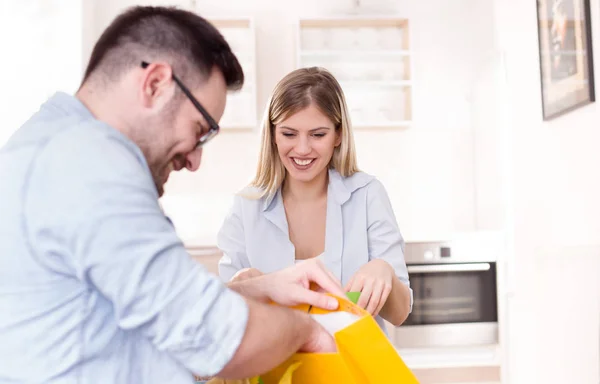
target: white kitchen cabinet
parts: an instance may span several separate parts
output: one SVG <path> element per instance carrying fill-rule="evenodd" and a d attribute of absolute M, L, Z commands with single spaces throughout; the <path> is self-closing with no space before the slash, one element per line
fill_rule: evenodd
<path fill-rule="evenodd" d="M 226 109 L 223 117 L 220 122 L 220 126 L 226 130 L 251 130 L 258 126 L 257 104 L 256 55 L 256 35 L 254 26 L 254 22 L 252 18 L 211 18 L 210 22 L 217 27 L 230 45 L 241 64 L 245 75 L 245 82 L 242 90 L 229 92 L 228 96 Z"/>
<path fill-rule="evenodd" d="M 216 247 L 210 246 L 188 246 L 186 248 L 191 257 L 197 262 L 204 266 L 209 272 L 218 275 L 218 263 L 223 253 Z"/>
<path fill-rule="evenodd" d="M 411 99 L 412 91 L 409 23 L 406 18 L 362 17 L 353 17 L 300 19 L 298 24 L 297 67 L 321 66 L 331 71 L 343 87 L 354 128 L 395 128 L 406 127 L 411 124 Z"/>

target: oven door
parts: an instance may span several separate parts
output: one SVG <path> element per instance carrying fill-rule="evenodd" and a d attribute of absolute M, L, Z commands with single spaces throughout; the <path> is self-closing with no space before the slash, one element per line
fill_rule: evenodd
<path fill-rule="evenodd" d="M 476 262 L 472 263 L 453 263 L 409 265 L 408 269 L 413 296 L 413 310 L 403 325 L 396 330 L 395 343 L 400 347 L 443 346 L 454 346 L 494 344 L 498 341 L 497 309 L 496 265 L 492 262 Z"/>

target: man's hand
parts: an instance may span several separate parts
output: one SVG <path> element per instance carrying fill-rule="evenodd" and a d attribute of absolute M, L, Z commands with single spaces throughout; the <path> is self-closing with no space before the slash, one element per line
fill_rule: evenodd
<path fill-rule="evenodd" d="M 329 310 L 337 309 L 339 304 L 336 299 L 323 293 L 311 289 L 311 285 L 316 285 L 318 290 L 334 294 L 343 298 L 345 294 L 339 282 L 326 268 L 319 259 L 310 259 L 280 271 L 237 282 L 230 282 L 229 287 L 246 296 L 262 301 L 272 301 L 285 306 L 292 306 L 300 304 L 307 304 Z"/>
<path fill-rule="evenodd" d="M 331 353 L 337 350 L 333 336 L 307 313 L 279 306 L 265 304 L 246 298 L 249 309 L 249 315 L 245 334 L 234 356 L 217 376 L 224 378 L 236 379 L 255 376 L 273 369 L 298 351 L 310 353 Z"/>
<path fill-rule="evenodd" d="M 239 270 L 230 280 L 230 282 L 238 282 L 263 275 L 263 273 L 257 269 L 255 268 L 246 268 Z"/>
<path fill-rule="evenodd" d="M 307 341 L 298 349 L 302 352 L 311 353 L 332 353 L 337 352 L 337 348 L 333 336 L 321 325 L 317 322 L 311 318 L 310 321 L 311 330 L 308 337 Z"/>

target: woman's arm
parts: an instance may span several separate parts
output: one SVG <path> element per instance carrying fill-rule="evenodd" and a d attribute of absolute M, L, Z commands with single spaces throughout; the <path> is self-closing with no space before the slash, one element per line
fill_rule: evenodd
<path fill-rule="evenodd" d="M 411 310 L 411 301 L 412 293 L 410 288 L 404 283 L 400 281 L 399 277 L 394 276 L 392 280 L 392 287 L 389 295 L 379 314 L 384 319 L 396 326 L 400 326 L 407 318 Z"/>
<path fill-rule="evenodd" d="M 352 278 L 346 288 L 353 291 L 362 291 L 358 304 L 365 308 L 374 315 L 378 314 L 386 320 L 396 326 L 401 325 L 409 315 L 412 305 L 412 296 L 406 264 L 404 258 L 404 241 L 399 230 L 393 210 L 386 191 L 381 182 L 375 180 L 369 184 L 367 194 L 367 229 L 369 260 Z"/>
<path fill-rule="evenodd" d="M 369 254 L 372 261 L 378 260 L 385 261 L 390 267 L 393 273 L 391 291 L 381 310 L 381 317 L 398 327 L 405 321 L 412 309 L 412 295 L 406 263 L 404 257 L 404 240 L 400 232 L 394 212 L 388 195 L 382 183 L 375 179 L 369 186 L 367 194 L 367 213 Z"/>

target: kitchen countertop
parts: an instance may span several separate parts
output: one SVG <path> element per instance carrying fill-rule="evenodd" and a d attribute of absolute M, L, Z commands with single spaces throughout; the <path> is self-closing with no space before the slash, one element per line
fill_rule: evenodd
<path fill-rule="evenodd" d="M 403 360 L 410 369 L 454 368 L 461 367 L 476 367 L 501 366 L 501 351 L 499 345 L 490 345 L 488 346 L 458 347 L 448 348 L 421 348 L 415 349 L 397 348 L 398 352 Z"/>

